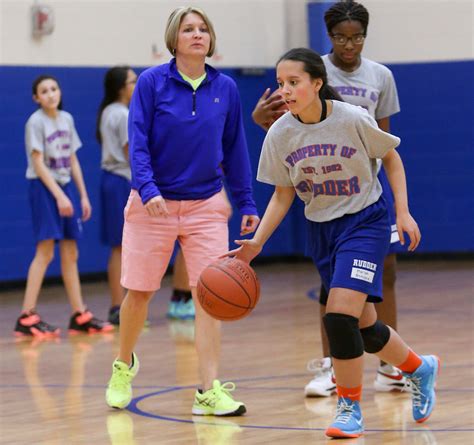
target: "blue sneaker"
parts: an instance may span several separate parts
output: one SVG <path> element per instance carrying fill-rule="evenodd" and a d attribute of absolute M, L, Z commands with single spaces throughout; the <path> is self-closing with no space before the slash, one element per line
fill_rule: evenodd
<path fill-rule="evenodd" d="M 339 397 L 334 421 L 327 429 L 325 433 L 327 437 L 336 438 L 356 438 L 361 436 L 364 431 L 364 424 L 360 408 L 360 405 L 358 401 L 353 401 L 347 398 Z"/>
<path fill-rule="evenodd" d="M 435 390 L 434 390 L 438 373 L 439 373 L 440 364 L 439 357 L 432 355 L 427 355 L 422 357 L 421 355 L 422 363 L 413 373 L 403 373 L 411 381 L 412 387 L 412 407 L 413 417 L 416 422 L 421 423 L 428 419 L 434 407 L 436 399 Z"/>
<path fill-rule="evenodd" d="M 176 309 L 175 318 L 182 320 L 191 320 L 195 318 L 195 308 L 194 303 L 192 299 L 189 299 L 189 300 L 185 302 L 184 300 L 179 301 L 176 306 Z"/>
<path fill-rule="evenodd" d="M 173 301 L 169 301 L 168 306 L 167 314 L 166 315 L 168 318 L 175 319 L 177 318 L 177 308 L 178 302 Z"/>

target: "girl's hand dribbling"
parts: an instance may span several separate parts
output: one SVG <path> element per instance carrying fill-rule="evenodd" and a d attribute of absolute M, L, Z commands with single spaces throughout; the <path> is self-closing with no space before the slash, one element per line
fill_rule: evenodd
<path fill-rule="evenodd" d="M 161 196 L 156 196 L 152 198 L 148 201 L 144 205 L 147 211 L 150 216 L 168 216 L 169 212 L 166 205 L 165 199 Z"/>
<path fill-rule="evenodd" d="M 65 217 L 72 217 L 74 213 L 74 209 L 72 203 L 66 195 L 61 195 L 56 201 L 60 216 Z"/>
<path fill-rule="evenodd" d="M 235 240 L 235 243 L 242 246 L 238 248 L 230 251 L 225 254 L 220 258 L 230 257 L 234 257 L 245 262 L 250 263 L 262 250 L 263 246 L 257 242 L 253 239 L 248 240 Z"/>
<path fill-rule="evenodd" d="M 417 224 L 409 212 L 397 214 L 397 219 L 396 221 L 397 229 L 400 239 L 400 243 L 405 246 L 405 241 L 404 232 L 406 232 L 410 239 L 410 244 L 408 247 L 408 251 L 414 251 L 418 246 L 421 240 L 421 233 Z"/>

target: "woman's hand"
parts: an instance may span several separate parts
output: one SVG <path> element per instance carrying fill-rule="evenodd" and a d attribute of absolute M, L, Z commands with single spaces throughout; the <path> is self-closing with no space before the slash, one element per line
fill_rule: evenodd
<path fill-rule="evenodd" d="M 147 211 L 150 216 L 168 216 L 169 212 L 166 205 L 165 199 L 161 196 L 156 196 L 147 201 L 144 205 Z"/>
<path fill-rule="evenodd" d="M 405 245 L 404 231 L 406 232 L 410 239 L 410 244 L 408 247 L 408 251 L 414 251 L 418 246 L 421 240 L 421 233 L 416 222 L 409 212 L 404 213 L 397 213 L 397 217 L 396 221 L 397 229 L 399 236 L 401 245 Z"/>
<path fill-rule="evenodd" d="M 243 215 L 241 222 L 241 228 L 240 235 L 243 236 L 253 232 L 257 229 L 257 227 L 260 221 L 260 218 L 256 215 Z"/>
<path fill-rule="evenodd" d="M 86 221 L 90 219 L 92 212 L 92 208 L 89 200 L 88 197 L 84 197 L 81 199 L 82 217 L 82 221 Z"/>
<path fill-rule="evenodd" d="M 250 263 L 262 250 L 263 246 L 258 243 L 252 239 L 248 240 L 236 240 L 234 242 L 242 247 L 232 250 L 221 256 L 221 258 L 228 257 L 234 257 L 245 262 Z"/>

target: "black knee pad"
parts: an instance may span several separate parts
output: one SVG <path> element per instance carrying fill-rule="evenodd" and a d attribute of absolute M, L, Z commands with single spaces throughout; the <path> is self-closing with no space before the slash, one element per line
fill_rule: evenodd
<path fill-rule="evenodd" d="M 382 350 L 385 345 L 386 345 L 390 338 L 390 330 L 385 324 L 378 320 L 377 320 L 375 324 L 371 326 L 361 329 L 360 330 L 364 345 L 364 350 L 369 353 L 376 353 Z"/>
<path fill-rule="evenodd" d="M 328 313 L 323 318 L 324 324 L 328 337 L 330 348 L 331 356 L 337 359 L 351 359 L 359 357 L 363 355 L 364 349 L 363 342 L 360 330 L 359 331 L 358 319 L 349 315 L 336 313 Z"/>
<path fill-rule="evenodd" d="M 328 292 L 324 286 L 325 285 L 321 284 L 320 292 L 319 301 L 321 305 L 325 306 L 327 305 L 328 297 Z"/>

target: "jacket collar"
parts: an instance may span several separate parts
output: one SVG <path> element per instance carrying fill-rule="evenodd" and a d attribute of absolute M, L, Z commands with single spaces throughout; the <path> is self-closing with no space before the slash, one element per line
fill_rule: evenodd
<path fill-rule="evenodd" d="M 179 73 L 176 64 L 176 59 L 172 58 L 168 65 L 168 73 L 170 78 L 172 78 L 181 82 L 185 82 L 184 80 Z M 206 81 L 209 82 L 213 80 L 220 74 L 218 70 L 207 64 L 205 64 L 205 70 L 207 75 L 206 77 Z"/>

